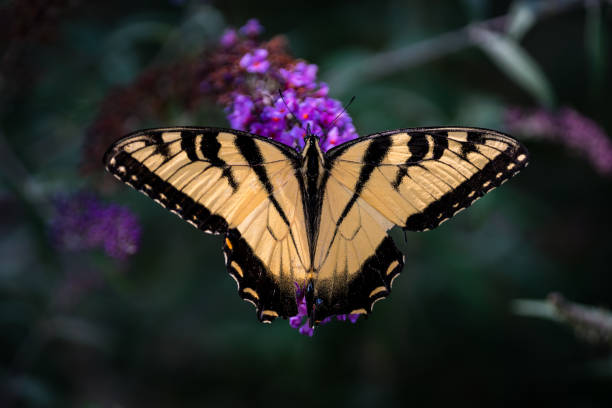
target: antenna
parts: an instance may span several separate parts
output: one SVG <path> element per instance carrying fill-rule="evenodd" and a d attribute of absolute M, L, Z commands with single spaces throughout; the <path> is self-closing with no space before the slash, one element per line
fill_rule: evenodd
<path fill-rule="evenodd" d="M 342 110 L 326 128 L 326 131 L 332 127 L 337 121 L 346 111 L 355 99 L 355 96 L 352 96 L 348 103 L 344 106 Z M 287 109 L 292 115 L 295 120 L 300 124 L 301 128 L 304 128 L 304 124 L 294 112 L 290 108 L 284 98 L 281 90 L 279 87 L 278 92 L 281 99 L 287 108 Z M 306 131 L 306 136 L 311 135 L 310 124 L 308 123 Z"/>
<path fill-rule="evenodd" d="M 303 124 L 298 117 L 290 108 L 283 97 L 281 89 L 279 87 L 278 92 L 280 97 L 283 102 L 287 108 L 287 109 L 298 122 L 302 128 L 304 127 Z"/>
<path fill-rule="evenodd" d="M 327 126 L 326 130 L 331 128 L 342 115 L 343 114 L 345 113 L 348 108 L 352 103 L 355 99 L 355 96 L 352 96 L 348 103 L 344 106 L 342 110 L 331 123 Z"/>

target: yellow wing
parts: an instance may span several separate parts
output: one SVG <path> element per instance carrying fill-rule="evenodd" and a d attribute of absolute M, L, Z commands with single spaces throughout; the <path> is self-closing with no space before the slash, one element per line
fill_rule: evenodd
<path fill-rule="evenodd" d="M 315 294 L 321 306 L 315 313 L 320 316 L 335 313 L 369 313 L 376 301 L 388 295 L 393 280 L 402 270 L 403 258 L 386 232 L 396 224 L 406 230 L 422 231 L 434 228 L 471 204 L 487 192 L 516 174 L 527 164 L 527 151 L 520 143 L 510 137 L 494 131 L 470 128 L 422 128 L 391 131 L 366 137 L 340 145 L 327 153 L 327 170 L 323 177 L 320 225 L 314 253 L 313 266 L 318 272 L 314 287 L 318 289 Z"/>
<path fill-rule="evenodd" d="M 113 145 L 104 157 L 108 171 L 127 184 L 144 193 L 169 210 L 205 232 L 226 235 L 224 252 L 229 273 L 237 282 L 240 296 L 256 306 L 259 320 L 269 322 L 279 316 L 294 316 L 297 312 L 294 282 L 302 283 L 311 264 L 302 194 L 303 179 L 299 176 L 299 157 L 295 151 L 281 144 L 244 132 L 214 128 L 167 128 L 141 131 L 128 136 Z"/>

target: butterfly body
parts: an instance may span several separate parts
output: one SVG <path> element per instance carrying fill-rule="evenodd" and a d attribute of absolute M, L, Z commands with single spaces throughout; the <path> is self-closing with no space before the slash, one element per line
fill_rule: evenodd
<path fill-rule="evenodd" d="M 312 325 L 333 314 L 369 314 L 375 302 L 387 296 L 394 280 L 403 268 L 404 258 L 386 232 L 396 225 L 406 230 L 419 231 L 434 228 L 515 174 L 527 164 L 527 150 L 511 137 L 490 130 L 470 128 L 437 128 L 403 129 L 373 135 L 351 141 L 324 152 L 316 136 L 307 135 L 302 153 L 266 138 L 231 129 L 182 127 L 139 131 L 115 143 L 104 156 L 107 169 L 122 181 L 143 192 L 165 207 L 205 232 L 225 235 L 224 252 L 228 271 L 237 283 L 240 296 L 255 305 L 260 322 L 270 322 L 277 317 L 289 317 L 298 314 L 297 295 L 304 295 Z"/>

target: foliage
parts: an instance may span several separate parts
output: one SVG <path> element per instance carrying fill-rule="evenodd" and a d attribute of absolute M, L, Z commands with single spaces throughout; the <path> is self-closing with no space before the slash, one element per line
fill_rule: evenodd
<path fill-rule="evenodd" d="M 262 405 L 391 406 L 472 403 L 498 406 L 537 403 L 564 406 L 609 406 L 611 402 L 612 360 L 601 326 L 611 304 L 609 264 L 611 133 L 609 60 L 612 7 L 605 1 L 448 1 L 434 7 L 422 0 L 409 1 L 280 3 L 173 1 L 97 2 L 16 0 L 0 4 L 0 218 L 0 406 L 231 406 Z M 389 299 L 378 303 L 371 318 L 351 324 L 333 321 L 310 337 L 300 336 L 286 324 L 260 325 L 249 304 L 241 302 L 224 268 L 219 238 L 202 234 L 103 173 L 102 155 L 111 142 L 131 131 L 145 127 L 179 125 L 236 126 L 238 94 L 253 96 L 252 81 L 271 81 L 273 91 L 280 84 L 292 109 L 317 111 L 321 132 L 352 94 L 357 98 L 337 123 L 339 140 L 400 127 L 465 125 L 494 128 L 517 135 L 532 153 L 532 165 L 517 177 L 435 231 L 394 237 L 406 255 L 406 266 Z M 549 303 L 569 325 L 514 313 L 517 298 L 543 299 L 553 291 L 593 308 L 572 305 L 555 294 Z M 267 127 L 283 106 L 274 100 L 253 99 L 257 119 L 266 111 Z M 240 69 L 248 71 L 248 81 L 239 87 L 226 75 Z M 297 125 L 286 121 L 275 136 L 301 140 L 289 132 Z M 323 88 L 328 106 L 309 99 Z M 598 336 L 575 336 L 571 324 Z"/>

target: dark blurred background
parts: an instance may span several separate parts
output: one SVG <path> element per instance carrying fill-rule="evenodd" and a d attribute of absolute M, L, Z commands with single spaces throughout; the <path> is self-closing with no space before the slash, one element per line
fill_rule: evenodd
<path fill-rule="evenodd" d="M 611 407 L 612 401 L 612 358 L 604 327 L 579 320 L 593 307 L 612 307 L 610 255 L 612 149 L 608 135 L 612 131 L 610 66 L 612 5 L 609 1 L 389 1 L 363 2 L 141 1 L 16 0 L 0 2 L 0 406 L 13 407 L 328 406 L 434 406 L 472 404 L 503 406 Z M 104 173 L 99 151 L 122 134 L 99 135 L 95 130 L 117 123 L 129 130 L 153 126 L 190 125 L 229 126 L 222 108 L 179 71 L 188 64 L 203 63 L 226 28 L 239 26 L 256 17 L 265 28 L 264 39 L 285 35 L 291 55 L 319 66 L 319 79 L 328 82 L 332 96 L 342 101 L 357 97 L 348 110 L 360 135 L 401 127 L 461 125 L 495 128 L 516 135 L 532 153 L 531 164 L 523 173 L 431 233 L 393 234 L 406 256 L 406 265 L 389 298 L 377 304 L 372 316 L 355 324 L 336 322 L 318 328 L 312 338 L 301 335 L 282 320 L 264 326 L 256 320 L 252 306 L 240 300 L 224 268 L 220 237 L 207 236 Z M 118 204 L 135 215 L 143 233 L 136 253 L 118 260 L 101 250 L 55 243 L 51 226 L 66 201 L 86 191 L 105 205 Z M 554 291 L 586 306 L 582 315 L 562 315 L 546 297 Z M 155 77 L 156 88 L 145 87 L 147 75 Z"/>

